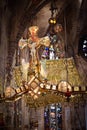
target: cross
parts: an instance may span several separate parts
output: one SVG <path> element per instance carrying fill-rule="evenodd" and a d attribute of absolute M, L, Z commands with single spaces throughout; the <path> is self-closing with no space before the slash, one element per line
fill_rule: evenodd
<path fill-rule="evenodd" d="M 39 64 L 38 49 L 42 46 L 46 46 L 47 48 L 50 44 L 50 38 L 47 36 L 40 38 L 39 39 L 38 33 L 39 29 L 38 26 L 31 26 L 31 28 L 30 26 L 28 30 L 30 34 L 30 35 L 27 41 L 26 40 L 22 41 L 20 39 L 19 43 L 19 47 L 22 49 L 26 46 L 28 46 L 30 48 L 31 52 L 32 59 L 31 63 L 33 64 L 30 64 L 36 66 L 37 69 L 36 70 L 37 72 L 35 73 L 39 73 L 39 72 L 38 68 Z"/>

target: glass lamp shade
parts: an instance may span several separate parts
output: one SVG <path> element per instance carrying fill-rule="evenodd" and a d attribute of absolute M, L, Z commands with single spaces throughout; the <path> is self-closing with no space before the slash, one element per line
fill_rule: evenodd
<path fill-rule="evenodd" d="M 45 87 L 46 89 L 50 89 L 51 87 L 51 85 L 50 84 L 46 84 Z"/>
<path fill-rule="evenodd" d="M 44 84 L 42 82 L 40 85 L 41 88 L 44 88 Z"/>
<path fill-rule="evenodd" d="M 52 85 L 52 90 L 56 90 L 56 85 Z"/>
<path fill-rule="evenodd" d="M 58 91 L 66 93 L 64 92 L 67 92 L 67 87 L 71 93 L 72 89 L 72 88 L 70 84 L 66 81 L 61 81 L 58 86 Z"/>
<path fill-rule="evenodd" d="M 15 93 L 15 91 L 12 87 L 8 86 L 10 87 L 6 87 L 5 93 L 5 97 L 10 97 L 14 95 Z"/>

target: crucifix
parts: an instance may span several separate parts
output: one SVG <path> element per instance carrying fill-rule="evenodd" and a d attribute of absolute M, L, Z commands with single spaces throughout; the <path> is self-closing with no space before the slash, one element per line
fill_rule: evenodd
<path fill-rule="evenodd" d="M 25 40 L 26 41 L 21 41 L 20 39 L 19 43 L 19 47 L 22 49 L 27 46 L 30 48 L 32 60 L 31 61 L 31 65 L 32 67 L 35 66 L 35 71 L 38 75 L 39 71 L 39 67 L 38 69 L 39 65 L 39 64 L 38 49 L 42 46 L 46 46 L 47 48 L 50 44 L 50 38 L 47 36 L 40 38 L 39 39 L 38 33 L 39 29 L 38 26 L 31 26 L 30 28 L 29 26 L 29 30 L 28 28 L 30 36 L 29 37 L 27 41 Z"/>

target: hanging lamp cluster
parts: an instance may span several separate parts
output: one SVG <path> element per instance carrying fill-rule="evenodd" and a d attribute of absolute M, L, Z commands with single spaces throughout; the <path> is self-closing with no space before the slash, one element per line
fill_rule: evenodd
<path fill-rule="evenodd" d="M 35 100 L 39 98 L 39 95 L 43 95 L 43 96 L 47 94 L 48 93 L 56 93 L 57 95 L 59 94 L 67 98 L 67 102 L 70 99 L 71 95 L 82 94 L 87 94 L 87 86 L 82 87 L 80 86 L 74 86 L 74 87 L 70 85 L 67 81 L 60 81 L 59 84 L 51 84 L 47 81 L 46 80 L 42 81 L 40 79 L 39 80 L 37 76 L 33 76 L 29 82 L 23 81 L 22 80 L 22 85 L 19 87 L 15 88 L 11 87 L 7 87 L 5 92 L 3 96 L 0 95 L 0 102 L 9 102 L 18 100 L 25 94 L 31 95 L 29 96 Z"/>
<path fill-rule="evenodd" d="M 67 65 L 67 61 L 66 59 L 66 64 L 67 78 L 66 82 L 65 80 L 60 81 L 58 84 L 52 84 L 46 80 L 42 81 L 38 76 L 34 75 L 33 75 L 31 79 L 27 81 L 24 81 L 20 82 L 21 80 L 21 74 L 19 70 L 19 76 L 18 73 L 18 69 L 17 71 L 16 78 L 16 82 L 18 87 L 12 88 L 14 87 L 7 87 L 4 94 L 2 95 L 0 95 L 0 102 L 7 102 L 19 100 L 24 94 L 27 95 L 29 95 L 30 99 L 28 97 L 28 100 L 34 99 L 32 100 L 36 101 L 39 97 L 43 96 L 41 97 L 46 97 L 46 95 L 56 94 L 55 95 L 54 97 L 57 97 L 57 95 L 60 95 L 60 97 L 63 96 L 61 97 L 66 97 L 67 101 L 69 101 L 70 97 L 73 95 L 83 94 L 87 94 L 87 86 L 82 86 L 82 87 L 78 85 L 79 86 L 72 86 L 72 85 L 68 83 L 68 72 Z M 51 9 L 50 7 L 51 13 L 51 18 L 49 20 L 49 24 L 51 25 L 55 25 L 57 21 L 56 20 L 55 13 L 56 15 L 57 9 L 57 8 L 55 4 L 55 0 L 52 0 L 51 3 Z M 57 26 L 56 31 L 57 33 L 57 29 L 59 32 L 59 28 L 61 32 L 62 28 L 62 27 Z M 55 101 L 53 97 L 52 96 L 53 101 L 52 99 L 53 103 Z M 67 41 L 66 43 L 66 50 L 67 48 Z M 66 33 L 66 28 L 65 30 L 65 35 Z M 50 100 L 49 95 L 48 99 L 49 98 L 48 100 Z M 40 102 L 42 102 L 41 99 Z M 66 36 L 65 39 L 66 41 Z M 58 101 L 57 99 L 56 101 Z M 66 26 L 66 23 L 65 24 Z M 34 41 L 34 38 L 33 39 Z M 42 44 L 42 41 L 41 42 Z"/>
<path fill-rule="evenodd" d="M 51 5 L 50 9 L 51 13 L 51 18 L 49 18 L 49 21 L 48 21 L 50 25 L 55 25 L 57 22 L 56 18 L 57 10 L 58 10 L 56 5 L 55 0 L 51 0 Z"/>

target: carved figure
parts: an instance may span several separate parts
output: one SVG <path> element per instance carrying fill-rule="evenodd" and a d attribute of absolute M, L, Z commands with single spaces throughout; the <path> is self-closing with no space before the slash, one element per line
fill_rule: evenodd
<path fill-rule="evenodd" d="M 36 59 L 37 55 L 37 51 L 39 47 L 43 45 L 43 46 L 47 46 L 47 48 L 50 44 L 50 40 L 48 36 L 42 37 L 44 38 L 39 38 L 38 36 L 38 32 L 39 28 L 36 26 L 31 26 L 29 29 L 30 36 L 28 40 L 23 40 L 22 38 L 19 42 L 19 46 L 22 50 L 25 46 L 29 45 L 27 46 L 29 47 L 31 51 L 32 61 L 35 61 L 37 58 Z"/>
<path fill-rule="evenodd" d="M 32 26 L 30 27 L 29 28 L 29 35 L 30 35 L 28 40 L 23 40 L 25 41 L 21 40 L 19 42 L 19 46 L 22 50 L 25 46 L 28 46 L 29 47 L 31 51 L 32 61 L 33 64 L 38 64 L 38 59 L 39 61 L 38 54 L 38 50 L 42 45 L 48 47 L 50 44 L 50 38 L 47 36 L 40 38 L 39 38 L 38 34 L 38 30 L 39 30 L 38 26 Z"/>

